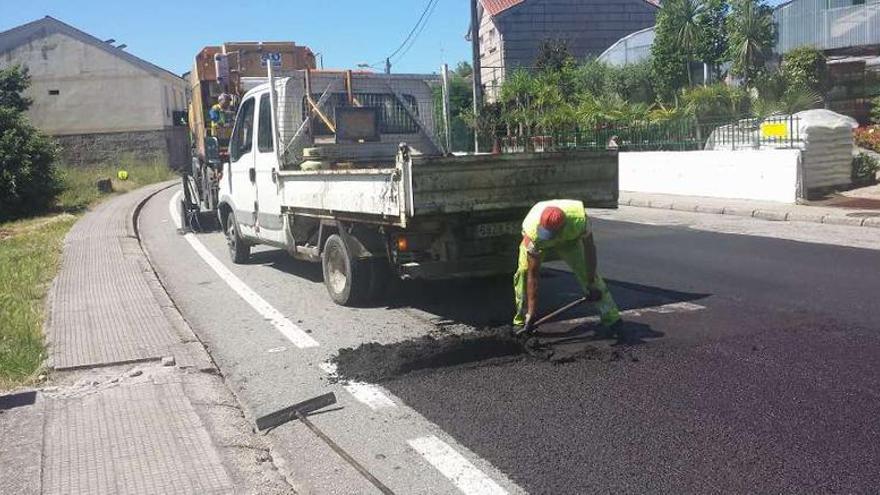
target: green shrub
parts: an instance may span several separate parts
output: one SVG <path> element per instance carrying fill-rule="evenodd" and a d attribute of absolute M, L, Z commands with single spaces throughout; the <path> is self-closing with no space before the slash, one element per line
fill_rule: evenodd
<path fill-rule="evenodd" d="M 826 63 L 826 58 L 823 52 L 813 47 L 803 46 L 792 50 L 784 55 L 781 73 L 788 87 L 799 87 L 808 89 L 823 95 L 827 91 L 829 84 L 829 75 Z"/>
<path fill-rule="evenodd" d="M 24 114 L 32 101 L 22 95 L 30 81 L 26 70 L 15 66 L 0 71 L 0 222 L 21 216 L 42 212 L 51 207 L 62 187 L 55 173 L 54 162 L 58 150 L 53 142 L 30 125 Z"/>
<path fill-rule="evenodd" d="M 871 100 L 870 105 L 871 103 L 871 121 L 876 124 L 880 124 L 880 95 Z"/>
<path fill-rule="evenodd" d="M 861 153 L 854 158 L 852 164 L 852 181 L 857 184 L 873 184 L 876 180 L 876 174 L 880 169 L 880 165 L 876 159 L 865 153 Z"/>
<path fill-rule="evenodd" d="M 0 107 L 0 221 L 45 211 L 53 205 L 61 187 L 54 165 L 57 149 L 53 141 L 40 133 L 27 122 L 23 113 L 9 107 Z"/>

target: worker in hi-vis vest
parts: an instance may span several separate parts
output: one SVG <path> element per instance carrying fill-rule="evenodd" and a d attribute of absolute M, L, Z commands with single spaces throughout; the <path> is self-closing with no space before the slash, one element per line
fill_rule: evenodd
<path fill-rule="evenodd" d="M 518 334 L 530 332 L 537 307 L 537 300 L 540 265 L 545 255 L 552 250 L 571 267 L 587 298 L 599 312 L 602 325 L 612 328 L 620 319 L 619 310 L 602 278 L 597 272 L 597 257 L 590 224 L 582 202 L 574 200 L 551 200 L 538 203 L 532 207 L 522 224 L 523 239 L 519 249 L 518 266 L 513 280 L 514 284 L 516 313 L 514 317 L 514 332 Z"/>
<path fill-rule="evenodd" d="M 231 99 L 230 95 L 226 93 L 221 93 L 218 98 L 218 102 L 211 107 L 209 111 L 209 114 L 211 133 L 213 137 L 220 137 L 218 134 L 218 128 L 226 127 L 230 124 L 227 119 L 227 115 L 230 111 L 230 107 Z"/>

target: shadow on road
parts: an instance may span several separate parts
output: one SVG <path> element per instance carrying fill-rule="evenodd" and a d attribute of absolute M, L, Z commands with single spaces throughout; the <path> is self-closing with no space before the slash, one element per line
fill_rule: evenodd
<path fill-rule="evenodd" d="M 509 324 L 514 313 L 512 276 L 505 275 L 486 278 L 430 281 L 413 280 L 409 281 L 389 280 L 386 292 L 372 307 L 405 308 L 414 308 L 436 316 L 438 321 L 481 327 Z M 619 307 L 623 311 L 697 300 L 705 298 L 711 294 L 685 292 L 609 279 L 605 279 Z M 549 267 L 545 267 L 542 272 L 539 302 L 539 314 L 546 314 L 580 297 L 582 292 L 574 276 L 566 270 Z M 280 249 L 256 250 L 251 256 L 250 263 L 264 265 L 307 280 L 314 283 L 323 283 L 323 276 L 320 264 L 296 260 Z M 594 314 L 590 305 L 582 305 L 561 315 L 558 319 L 580 318 Z"/>
<path fill-rule="evenodd" d="M 298 260 L 292 257 L 282 250 L 273 249 L 267 250 L 254 251 L 251 255 L 248 264 L 267 266 L 316 283 L 323 283 L 323 274 L 321 265 L 318 263 L 314 263 Z"/>

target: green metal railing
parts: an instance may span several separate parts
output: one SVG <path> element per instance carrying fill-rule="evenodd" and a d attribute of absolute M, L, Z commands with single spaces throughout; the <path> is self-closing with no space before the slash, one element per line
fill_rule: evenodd
<path fill-rule="evenodd" d="M 672 151 L 709 150 L 779 149 L 796 148 L 800 146 L 799 119 L 793 116 L 776 116 L 763 119 L 747 118 L 735 120 L 704 122 L 691 118 L 652 123 L 610 124 L 534 133 L 530 135 L 509 132 L 505 128 L 495 135 L 503 152 L 507 152 L 617 149 L 621 151 Z"/>

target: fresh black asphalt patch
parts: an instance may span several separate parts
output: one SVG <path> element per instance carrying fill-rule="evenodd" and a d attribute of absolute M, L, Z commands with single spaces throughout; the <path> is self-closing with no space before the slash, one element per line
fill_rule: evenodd
<path fill-rule="evenodd" d="M 638 360 L 628 343 L 587 327 L 581 327 L 575 335 L 555 336 L 539 335 L 526 339 L 513 336 L 509 325 L 479 330 L 465 335 L 451 335 L 438 338 L 427 336 L 390 344 L 372 342 L 362 344 L 357 347 L 340 349 L 333 360 L 337 367 L 337 374 L 341 379 L 372 383 L 385 382 L 413 372 L 425 372 L 429 370 L 457 366 L 485 366 L 498 365 L 521 359 L 531 359 L 560 364 L 586 359 L 607 361 L 625 359 L 632 361 Z M 638 337 L 638 323 L 628 323 L 629 334 Z"/>

